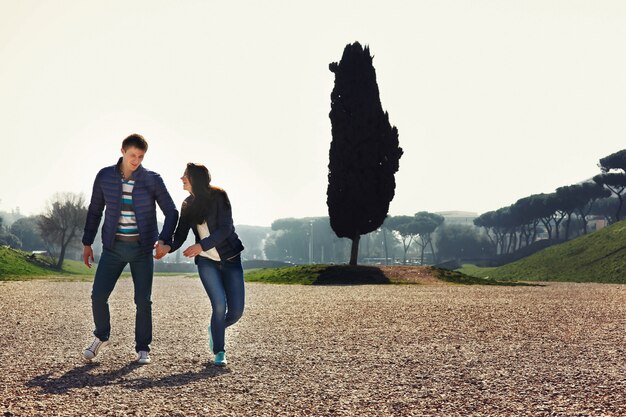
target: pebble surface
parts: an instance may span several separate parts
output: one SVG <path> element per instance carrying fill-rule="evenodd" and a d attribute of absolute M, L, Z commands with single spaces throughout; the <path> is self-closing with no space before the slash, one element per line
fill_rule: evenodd
<path fill-rule="evenodd" d="M 89 282 L 52 282 L 44 280 L 0 283 L 0 411 L 3 416 L 517 416 L 626 416 L 626 285 L 550 283 L 544 286 L 518 287 L 437 285 L 292 286 L 246 283 L 246 310 L 241 321 L 227 331 L 228 367 L 213 367 L 207 344 L 206 330 L 211 312 L 208 299 L 197 277 L 155 277 L 153 292 L 154 334 L 151 365 L 135 365 L 133 281 L 121 278 L 111 297 L 112 340 L 91 365 L 82 362 L 82 350 L 91 342 L 92 323 Z"/>

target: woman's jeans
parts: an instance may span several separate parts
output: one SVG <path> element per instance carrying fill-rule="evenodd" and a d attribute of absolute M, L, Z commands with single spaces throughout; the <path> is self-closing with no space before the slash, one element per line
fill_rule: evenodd
<path fill-rule="evenodd" d="M 152 340 L 152 310 L 151 293 L 153 278 L 153 260 L 151 252 L 143 252 L 138 242 L 115 241 L 113 250 L 104 248 L 95 275 L 92 291 L 92 308 L 95 327 L 94 335 L 104 342 L 109 339 L 111 329 L 108 299 L 126 265 L 130 264 L 131 271 L 134 287 L 134 301 L 136 305 L 135 338 L 136 344 L 135 348 L 137 352 L 141 350 L 150 351 L 149 346 Z"/>
<path fill-rule="evenodd" d="M 215 261 L 205 257 L 199 256 L 197 265 L 200 278 L 212 304 L 211 333 L 213 344 L 213 354 L 225 350 L 225 329 L 238 321 L 243 314 L 245 298 L 243 271 L 239 255 L 229 260 Z"/>

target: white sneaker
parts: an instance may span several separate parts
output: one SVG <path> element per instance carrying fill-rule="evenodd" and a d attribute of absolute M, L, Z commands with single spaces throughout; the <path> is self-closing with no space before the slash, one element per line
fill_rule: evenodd
<path fill-rule="evenodd" d="M 139 351 L 138 354 L 137 358 L 137 362 L 140 364 L 149 364 L 151 361 L 149 354 L 149 352 L 145 351 Z"/>
<path fill-rule="evenodd" d="M 83 353 L 83 357 L 85 361 L 90 362 L 98 353 L 100 349 L 108 345 L 109 341 L 101 341 L 99 338 L 95 337 L 91 345 L 86 348 Z"/>

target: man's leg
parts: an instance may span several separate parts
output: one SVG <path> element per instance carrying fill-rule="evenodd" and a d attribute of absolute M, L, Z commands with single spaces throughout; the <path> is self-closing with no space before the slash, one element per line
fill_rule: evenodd
<path fill-rule="evenodd" d="M 151 296 L 154 265 L 151 252 L 146 253 L 142 252 L 138 244 L 135 249 L 136 253 L 130 264 L 134 287 L 134 299 L 136 306 L 136 312 L 135 335 L 136 344 L 135 348 L 137 352 L 142 351 L 149 352 L 152 339 L 152 306 Z"/>
<path fill-rule="evenodd" d="M 108 299 L 116 284 L 116 283 L 126 264 L 114 246 L 113 250 L 104 249 L 98 264 L 93 284 L 91 297 L 93 317 L 95 326 L 94 335 L 102 341 L 108 341 L 110 334 L 110 314 L 109 310 Z"/>

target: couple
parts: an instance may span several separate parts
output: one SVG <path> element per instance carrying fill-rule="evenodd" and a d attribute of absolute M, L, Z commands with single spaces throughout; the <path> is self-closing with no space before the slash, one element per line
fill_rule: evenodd
<path fill-rule="evenodd" d="M 183 254 L 188 257 L 194 257 L 201 281 L 209 297 L 212 307 L 212 315 L 208 331 L 209 347 L 214 355 L 214 365 L 226 366 L 225 347 L 225 329 L 239 320 L 244 310 L 244 284 L 240 253 L 244 248 L 234 229 L 230 203 L 225 191 L 210 185 L 210 176 L 206 166 L 189 163 L 182 177 L 183 188 L 191 194 L 182 204 L 180 220 L 176 207 L 159 174 L 145 169 L 141 164 L 148 148 L 147 142 L 141 135 L 133 134 L 124 139 L 121 150 L 122 156 L 115 165 L 104 168 L 96 175 L 82 241 L 84 246 L 83 261 L 90 268 L 94 258 L 92 246 L 105 208 L 105 217 L 102 232 L 103 251 L 96 270 L 91 296 L 94 325 L 94 340 L 83 352 L 84 360 L 89 361 L 95 358 L 101 348 L 108 344 L 111 329 L 108 299 L 125 266 L 130 264 L 134 288 L 134 301 L 136 305 L 135 340 L 138 364 L 150 363 L 150 345 L 152 338 L 152 307 L 151 294 L 154 268 L 152 252 L 155 248 L 154 258 L 159 259 L 181 247 L 192 228 L 196 243 L 185 249 Z M 166 217 L 163 227 L 159 235 L 156 217 L 156 203 Z"/>

